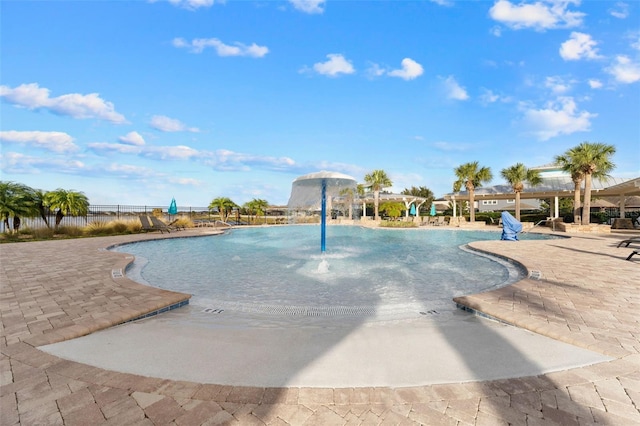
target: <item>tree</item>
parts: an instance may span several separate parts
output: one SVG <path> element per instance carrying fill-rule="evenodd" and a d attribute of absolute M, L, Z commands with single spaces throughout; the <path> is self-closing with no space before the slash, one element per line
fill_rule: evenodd
<path fill-rule="evenodd" d="M 250 202 L 255 210 L 257 216 L 261 214 L 263 215 L 265 219 L 265 224 L 266 222 L 266 211 L 269 205 L 269 204 L 266 200 L 262 199 L 254 199 Z"/>
<path fill-rule="evenodd" d="M 50 228 L 50 225 L 48 221 L 49 208 L 45 204 L 46 192 L 38 189 L 33 191 L 34 199 L 34 204 L 35 208 L 47 227 Z"/>
<path fill-rule="evenodd" d="M 516 163 L 515 165 L 501 170 L 501 175 L 512 187 L 515 193 L 515 216 L 517 220 L 520 220 L 520 207 L 521 193 L 524 188 L 524 183 L 528 182 L 531 186 L 535 186 L 541 183 L 541 178 L 538 170 L 529 169 L 521 163 Z"/>
<path fill-rule="evenodd" d="M 89 201 L 85 194 L 81 192 L 73 190 L 66 190 L 59 188 L 56 190 L 45 193 L 43 205 L 51 210 L 57 210 L 56 217 L 55 228 L 57 229 L 65 215 L 82 216 L 86 216 L 89 209 Z"/>
<path fill-rule="evenodd" d="M 19 217 L 29 216 L 33 216 L 35 211 L 34 204 L 34 190 L 26 185 L 18 183 L 6 181 L 0 181 L 0 216 L 4 223 L 5 232 L 11 232 L 8 219 L 13 218 L 13 231 L 18 233 L 21 221 Z"/>
<path fill-rule="evenodd" d="M 615 146 L 602 143 L 596 143 L 584 142 L 579 145 L 567 151 L 560 159 L 563 161 L 571 161 L 570 165 L 565 170 L 572 172 L 580 173 L 584 178 L 585 184 L 583 198 L 583 206 L 582 225 L 588 225 L 590 221 L 591 191 L 592 181 L 592 177 L 603 178 L 616 167 L 611 160 L 611 156 L 616 152 Z"/>
<path fill-rule="evenodd" d="M 563 171 L 569 173 L 574 184 L 574 194 L 573 209 L 574 223 L 578 224 L 581 222 L 580 215 L 581 217 L 580 211 L 581 185 L 584 178 L 584 175 L 582 171 L 577 165 L 575 157 L 577 154 L 574 147 L 563 154 L 555 157 L 555 162 L 560 165 Z"/>
<path fill-rule="evenodd" d="M 402 203 L 391 201 L 387 201 L 381 205 L 380 209 L 388 216 L 394 219 L 398 218 L 401 214 L 404 209 L 404 205 Z"/>
<path fill-rule="evenodd" d="M 379 221 L 379 196 L 380 192 L 383 188 L 392 186 L 392 182 L 389 178 L 384 170 L 375 170 L 369 174 L 365 175 L 364 179 L 373 192 L 374 194 L 374 219 Z"/>
<path fill-rule="evenodd" d="M 339 192 L 340 196 L 344 197 L 344 204 L 346 204 L 348 209 L 348 215 L 349 219 L 353 220 L 353 207 L 357 193 L 357 189 L 352 187 L 344 188 Z"/>
<path fill-rule="evenodd" d="M 212 200 L 209 205 L 207 209 L 212 210 L 217 209 L 220 216 L 222 222 L 226 222 L 234 207 L 238 207 L 230 198 L 226 197 L 219 197 Z"/>
<path fill-rule="evenodd" d="M 418 187 L 413 186 L 409 189 L 406 188 L 400 193 L 404 195 L 409 195 L 417 197 L 425 198 L 425 201 L 418 206 L 419 213 L 420 212 L 428 214 L 431 205 L 435 197 L 432 191 L 426 187 L 422 186 Z"/>
<path fill-rule="evenodd" d="M 469 193 L 469 200 L 470 222 L 475 222 L 474 191 L 483 184 L 491 181 L 493 177 L 491 170 L 487 167 L 480 167 L 478 161 L 475 162 L 465 163 L 454 169 L 455 174 L 458 179 L 454 184 L 454 187 L 459 184 L 461 188 L 463 184 Z"/>
<path fill-rule="evenodd" d="M 252 221 L 253 214 L 255 213 L 257 209 L 254 204 L 254 199 L 243 204 L 242 209 L 242 214 L 246 213 L 248 216 L 249 223 L 253 222 Z"/>

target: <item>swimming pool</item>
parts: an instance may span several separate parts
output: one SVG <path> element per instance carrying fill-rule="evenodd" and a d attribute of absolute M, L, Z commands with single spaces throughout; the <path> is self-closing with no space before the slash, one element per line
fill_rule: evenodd
<path fill-rule="evenodd" d="M 318 251 L 319 226 L 291 226 L 236 229 L 226 235 L 136 242 L 114 249 L 135 255 L 136 260 L 126 274 L 134 280 L 162 288 L 192 294 L 191 304 L 213 312 L 227 310 L 273 314 L 318 316 L 353 315 L 398 317 L 441 313 L 455 309 L 452 297 L 479 292 L 510 284 L 522 278 L 523 272 L 519 267 L 505 260 L 470 252 L 462 247 L 470 241 L 500 239 L 500 232 L 448 230 L 421 230 L 374 229 L 352 226 L 330 226 L 327 230 L 327 248 L 325 254 Z M 527 234 L 528 239 L 550 238 L 542 235 Z"/>

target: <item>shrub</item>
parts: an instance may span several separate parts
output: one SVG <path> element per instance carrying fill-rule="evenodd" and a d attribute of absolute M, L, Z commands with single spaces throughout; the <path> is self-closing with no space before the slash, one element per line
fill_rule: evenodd
<path fill-rule="evenodd" d="M 92 236 L 99 235 L 106 235 L 110 232 L 108 232 L 109 227 L 108 226 L 108 222 L 103 222 L 99 221 L 101 222 L 92 222 L 87 225 L 84 229 L 87 234 Z"/>
<path fill-rule="evenodd" d="M 142 225 L 140 221 L 137 219 L 136 220 L 132 220 L 127 222 L 128 232 L 131 233 L 140 233 L 142 229 Z"/>
<path fill-rule="evenodd" d="M 392 221 L 382 220 L 380 223 L 380 227 L 399 228 L 413 228 L 417 227 L 417 224 L 413 222 L 397 221 Z"/>
<path fill-rule="evenodd" d="M 195 226 L 193 222 L 190 218 L 186 217 L 179 217 L 174 222 L 173 220 L 172 225 L 177 227 L 192 228 Z"/>
<path fill-rule="evenodd" d="M 56 231 L 55 229 L 55 234 L 56 234 L 69 237 L 79 237 L 83 235 L 83 229 L 79 227 L 75 226 L 59 226 Z"/>
<path fill-rule="evenodd" d="M 140 232 L 142 227 L 140 221 L 136 219 L 134 220 L 115 220 L 107 222 L 92 222 L 84 228 L 85 233 L 92 236 L 99 235 L 120 235 Z"/>
<path fill-rule="evenodd" d="M 128 233 L 129 231 L 128 222 L 123 221 L 119 220 L 117 220 L 109 223 L 112 229 L 112 232 L 117 234 L 121 234 Z"/>

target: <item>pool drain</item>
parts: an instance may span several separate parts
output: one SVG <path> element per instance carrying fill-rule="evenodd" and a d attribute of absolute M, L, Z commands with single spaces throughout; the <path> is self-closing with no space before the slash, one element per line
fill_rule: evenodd
<path fill-rule="evenodd" d="M 374 316 L 377 310 L 373 307 L 325 306 L 291 306 L 261 305 L 235 304 L 226 308 L 230 310 L 235 310 L 243 312 L 295 316 L 310 316 L 314 317 L 335 316 Z M 209 313 L 222 313 L 224 309 L 205 308 L 202 312 Z"/>

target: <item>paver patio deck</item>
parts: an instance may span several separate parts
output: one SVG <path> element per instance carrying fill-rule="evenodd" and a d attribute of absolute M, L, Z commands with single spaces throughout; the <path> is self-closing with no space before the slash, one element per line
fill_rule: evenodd
<path fill-rule="evenodd" d="M 488 241 L 472 243 L 472 247 L 515 259 L 536 273 L 532 277 L 496 291 L 459 298 L 458 302 L 524 328 L 614 357 L 610 362 L 537 376 L 484 382 L 460 383 L 403 388 L 262 388 L 227 386 L 165 380 L 109 371 L 58 358 L 38 350 L 38 346 L 84 335 L 184 300 L 186 296 L 141 285 L 121 275 L 131 258 L 124 254 L 103 250 L 108 246 L 134 240 L 202 235 L 202 229 L 168 234 L 153 234 L 40 242 L 0 244 L 0 310 L 1 314 L 0 367 L 0 425 L 204 425 L 223 424 L 328 425 L 373 424 L 480 425 L 587 425 L 592 424 L 629 425 L 640 424 L 640 257 L 626 262 L 630 250 L 615 247 L 626 235 L 574 235 L 568 239 L 514 242 Z"/>

